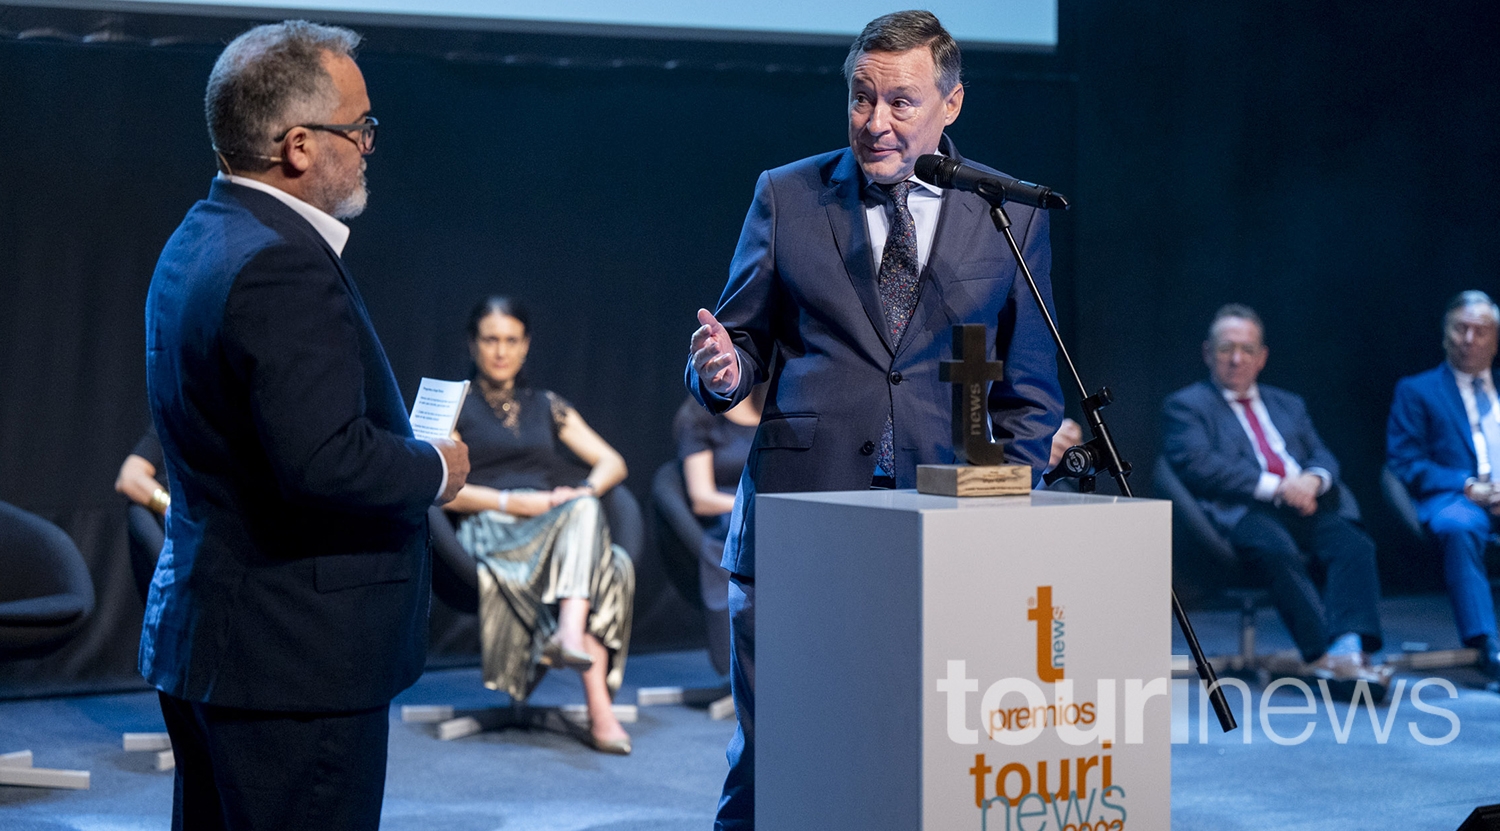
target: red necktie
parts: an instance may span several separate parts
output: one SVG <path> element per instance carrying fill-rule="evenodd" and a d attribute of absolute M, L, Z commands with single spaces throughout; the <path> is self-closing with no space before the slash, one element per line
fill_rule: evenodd
<path fill-rule="evenodd" d="M 1271 448 L 1264 431 L 1256 414 L 1251 405 L 1253 399 L 1247 398 L 1239 398 L 1235 400 L 1244 408 L 1247 420 L 1263 458 L 1265 459 L 1267 471 L 1275 475 L 1284 477 L 1286 473 L 1285 466 L 1280 456 Z"/>

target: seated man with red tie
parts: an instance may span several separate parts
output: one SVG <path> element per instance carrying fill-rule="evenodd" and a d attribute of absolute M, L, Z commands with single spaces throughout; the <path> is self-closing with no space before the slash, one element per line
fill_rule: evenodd
<path fill-rule="evenodd" d="M 1301 396 L 1256 382 L 1268 359 L 1260 317 L 1247 306 L 1230 303 L 1215 313 L 1202 353 L 1212 378 L 1177 391 L 1164 404 L 1164 451 L 1168 462 L 1251 572 L 1266 580 L 1279 612 L 1314 677 L 1340 681 L 1368 681 L 1377 700 L 1382 697 L 1392 670 L 1371 660 L 1382 640 L 1377 604 L 1379 593 L 1374 544 L 1359 526 L 1358 507 L 1337 487 L 1338 463 L 1319 438 Z M 1326 576 L 1321 596 L 1314 583 L 1314 573 Z"/>
<path fill-rule="evenodd" d="M 1462 643 L 1480 650 L 1479 668 L 1494 682 L 1500 681 L 1500 651 L 1494 604 L 1485 566 L 1485 550 L 1500 503 L 1495 484 L 1500 463 L 1500 407 L 1491 370 L 1500 337 L 1500 307 L 1483 291 L 1464 291 L 1449 303 L 1444 319 L 1445 362 L 1427 371 L 1400 380 L 1397 385 L 1387 428 L 1387 457 L 1389 469 L 1404 483 L 1416 504 L 1418 517 L 1435 539 L 1441 552 L 1444 577 Z"/>

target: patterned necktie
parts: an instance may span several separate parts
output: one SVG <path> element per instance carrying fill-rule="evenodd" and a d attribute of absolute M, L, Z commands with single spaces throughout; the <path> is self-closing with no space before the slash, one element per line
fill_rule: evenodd
<path fill-rule="evenodd" d="M 1264 430 L 1252 406 L 1252 399 L 1247 397 L 1235 399 L 1244 409 L 1247 421 L 1251 428 L 1260 451 L 1266 463 L 1267 472 L 1283 477 L 1287 474 L 1283 460 L 1272 448 L 1269 443 Z"/>
<path fill-rule="evenodd" d="M 888 325 L 893 347 L 898 346 L 911 317 L 918 295 L 920 269 L 915 224 L 908 207 L 908 196 L 914 184 L 908 180 L 880 187 L 888 196 L 888 231 L 877 277 L 877 285 Z M 877 466 L 881 474 L 894 477 L 893 414 L 889 412 L 878 447 Z"/>
<path fill-rule="evenodd" d="M 1472 390 L 1479 424 L 1486 443 L 1491 471 L 1492 481 L 1500 469 L 1500 425 L 1493 416 L 1493 406 L 1487 389 L 1480 375 L 1475 375 L 1472 379 Z"/>

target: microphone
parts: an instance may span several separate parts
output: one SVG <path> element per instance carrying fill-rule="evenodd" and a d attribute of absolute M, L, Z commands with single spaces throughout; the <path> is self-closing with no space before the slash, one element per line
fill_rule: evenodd
<path fill-rule="evenodd" d="M 935 154 L 919 156 L 915 164 L 915 175 L 920 179 L 939 188 L 950 188 L 974 193 L 994 204 L 1006 201 L 1044 209 L 1067 209 L 1070 205 L 1064 196 L 1047 187 L 982 171 L 951 158 Z"/>

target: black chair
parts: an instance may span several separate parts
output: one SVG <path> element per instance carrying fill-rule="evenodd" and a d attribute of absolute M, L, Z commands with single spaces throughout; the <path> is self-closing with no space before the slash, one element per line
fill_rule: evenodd
<path fill-rule="evenodd" d="M 729 614 L 727 609 L 710 609 L 703 601 L 700 579 L 701 559 L 705 520 L 693 513 L 683 476 L 681 462 L 674 460 L 662 464 L 653 475 L 651 494 L 659 529 L 664 529 L 670 533 L 658 533 L 658 547 L 670 578 L 683 597 L 702 609 L 708 639 L 710 660 L 719 675 L 727 675 L 730 668 Z"/>
<path fill-rule="evenodd" d="M 1222 665 L 1227 673 L 1258 675 L 1261 666 L 1256 654 L 1256 617 L 1260 609 L 1272 605 L 1269 594 L 1247 573 L 1228 540 L 1220 533 L 1165 459 L 1157 458 L 1153 471 L 1153 489 L 1156 496 L 1172 501 L 1174 582 L 1190 600 L 1238 608 L 1240 615 L 1238 654 L 1210 660 L 1217 666 Z"/>
<path fill-rule="evenodd" d="M 85 560 L 72 540 L 57 526 L 37 516 L 0 501 L 0 581 L 0 661 L 39 658 L 61 647 L 83 627 L 95 607 L 95 590 Z M 29 750 L 0 756 L 0 785 L 78 788 L 88 788 L 88 771 L 60 771 L 32 768 Z"/>
<path fill-rule="evenodd" d="M 448 708 L 403 708 L 403 721 L 438 721 L 438 736 L 446 740 L 463 737 L 480 731 L 513 728 L 535 729 L 567 735 L 587 744 L 591 741 L 590 732 L 563 708 L 534 706 L 514 701 L 510 706 L 459 711 Z M 478 614 L 479 577 L 475 561 L 459 543 L 453 521 L 440 507 L 428 508 L 433 557 L 432 591 L 441 600 L 459 612 Z M 632 556 L 638 555 L 644 542 L 644 524 L 639 503 L 627 488 L 618 485 L 599 498 L 614 542 Z M 622 721 L 634 721 L 630 708 L 616 705 L 616 715 Z M 414 716 L 407 711 L 423 713 Z"/>
<path fill-rule="evenodd" d="M 1425 549 L 1431 547 L 1428 535 L 1419 520 L 1415 505 L 1406 487 L 1388 466 L 1383 466 L 1381 473 L 1381 491 L 1385 501 L 1407 538 L 1406 542 L 1416 548 Z"/>
<path fill-rule="evenodd" d="M 662 464 L 653 475 L 651 490 L 651 501 L 655 512 L 658 546 L 670 581 L 684 599 L 696 606 L 701 606 L 702 600 L 698 573 L 699 551 L 705 526 L 702 520 L 692 512 L 679 460 L 672 460 Z"/>
<path fill-rule="evenodd" d="M 83 557 L 67 534 L 50 522 L 6 503 L 0 502 L 0 573 L 6 576 L 0 583 L 0 657 L 11 659 L 39 657 L 59 647 L 79 630 L 93 610 L 95 602 L 94 586 Z"/>

